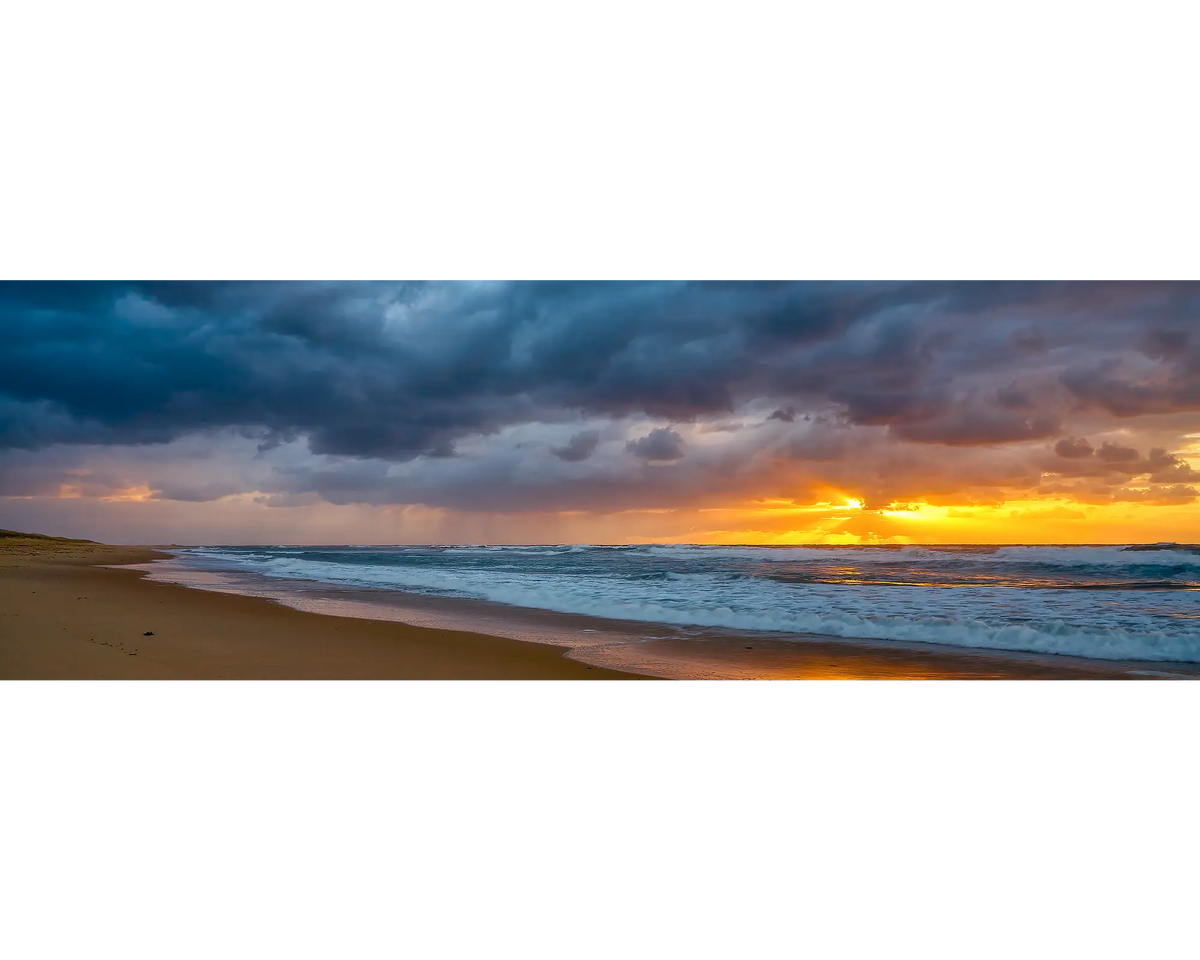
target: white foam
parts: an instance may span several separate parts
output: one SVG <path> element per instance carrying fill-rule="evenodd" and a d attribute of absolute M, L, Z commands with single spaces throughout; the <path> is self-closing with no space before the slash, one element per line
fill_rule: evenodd
<path fill-rule="evenodd" d="M 660 545 L 495 545 L 416 547 L 375 547 L 381 551 L 434 551 L 444 555 L 484 556 L 507 553 L 523 556 L 546 556 L 625 553 L 665 559 L 696 560 L 732 559 L 767 563 L 843 561 L 860 564 L 893 564 L 897 562 L 946 565 L 965 564 L 1032 564 L 1063 567 L 1105 566 L 1109 567 L 1168 566 L 1200 568 L 1200 554 L 1179 550 L 1129 550 L 1123 546 L 1002 546 L 994 548 L 956 551 L 951 547 L 932 548 L 912 545 L 897 548 L 877 547 Z M 211 548 L 194 548 L 191 552 L 223 557 L 225 552 Z M 306 548 L 278 547 L 269 549 L 305 554 Z"/>
<path fill-rule="evenodd" d="M 1065 547 L 1003 546 L 991 555 L 996 561 L 1045 564 L 1070 567 L 1091 566 L 1165 566 L 1200 567 L 1200 555 L 1187 552 L 1170 550 L 1132 551 L 1122 547 Z"/>
<path fill-rule="evenodd" d="M 1107 590 L 1101 596 L 1083 591 L 986 586 L 922 587 L 836 583 L 783 584 L 763 577 L 670 571 L 653 579 L 622 575 L 624 567 L 592 573 L 512 569 L 512 564 L 468 567 L 349 563 L 307 560 L 300 557 L 206 551 L 204 555 L 218 557 L 268 576 L 468 597 L 565 613 L 688 626 L 937 643 L 971 647 L 1072 655 L 1095 658 L 1200 662 L 1200 592 Z M 1021 562 L 1043 554 L 1063 563 L 1060 551 L 1078 549 L 1106 559 L 1118 548 L 1004 548 Z M 1125 561 L 1147 554 L 1123 554 Z"/>

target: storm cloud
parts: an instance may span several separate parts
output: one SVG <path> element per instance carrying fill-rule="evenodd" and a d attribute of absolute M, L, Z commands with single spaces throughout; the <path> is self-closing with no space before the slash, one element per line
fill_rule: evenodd
<path fill-rule="evenodd" d="M 66 488 L 87 496 L 144 488 L 149 498 L 202 502 L 241 493 L 281 502 L 386 503 L 519 510 L 637 509 L 723 497 L 799 498 L 831 485 L 883 503 L 920 497 L 982 499 L 1059 487 L 1089 497 L 1188 498 L 1195 471 L 1175 453 L 1200 411 L 1200 283 L 142 283 L 36 283 L 0 282 L 0 496 L 43 496 Z M 186 447 L 214 452 L 183 470 L 173 452 Z"/>
<path fill-rule="evenodd" d="M 1086 438 L 1069 437 L 1059 440 L 1055 445 L 1054 450 L 1061 457 L 1072 459 L 1091 457 L 1095 451 Z"/>
<path fill-rule="evenodd" d="M 563 446 L 552 448 L 553 452 L 559 459 L 569 462 L 578 462 L 588 459 L 595 450 L 600 438 L 599 430 L 585 430 L 573 435 Z"/>
<path fill-rule="evenodd" d="M 642 437 L 627 442 L 626 447 L 634 456 L 647 461 L 670 461 L 677 460 L 684 456 L 684 442 L 679 434 L 668 428 L 659 428 Z"/>

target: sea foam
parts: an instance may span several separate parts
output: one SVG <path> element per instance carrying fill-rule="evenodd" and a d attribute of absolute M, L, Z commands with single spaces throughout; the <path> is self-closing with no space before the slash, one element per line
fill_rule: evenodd
<path fill-rule="evenodd" d="M 1200 662 L 1200 556 L 1176 551 L 1130 552 L 1118 547 L 1002 547 L 990 550 L 907 547 L 902 549 L 715 547 L 656 545 L 628 547 L 492 547 L 212 548 L 191 552 L 194 556 L 283 581 L 299 579 L 346 586 L 475 599 L 570 614 L 735 631 L 763 631 L 786 636 L 814 634 L 885 641 L 927 642 L 985 649 L 1062 654 L 1094 658 Z"/>

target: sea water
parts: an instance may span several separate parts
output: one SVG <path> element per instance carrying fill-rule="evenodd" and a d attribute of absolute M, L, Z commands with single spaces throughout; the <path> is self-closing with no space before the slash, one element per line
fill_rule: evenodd
<path fill-rule="evenodd" d="M 1016 651 L 1109 660 L 1200 662 L 1200 554 L 1185 548 L 1130 549 L 1122 546 L 790 547 L 662 545 L 614 546 L 219 546 L 182 550 L 177 562 L 195 569 L 251 574 L 287 592 L 289 583 L 313 583 L 396 595 L 483 601 L 522 609 L 676 628 L 714 628 L 743 635 L 768 634 L 776 638 L 822 636 L 886 642 L 927 643 L 996 651 Z"/>

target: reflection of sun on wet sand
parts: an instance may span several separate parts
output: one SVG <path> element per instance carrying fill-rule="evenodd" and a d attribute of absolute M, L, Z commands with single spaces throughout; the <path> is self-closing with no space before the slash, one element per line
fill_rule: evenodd
<path fill-rule="evenodd" d="M 99 565 L 142 563 L 164 557 L 150 548 L 110 546 L 91 542 L 0 533 L 0 679 L 640 679 L 634 676 L 565 658 L 562 648 L 466 632 L 413 627 L 401 623 L 334 617 L 294 610 L 261 598 L 209 592 L 145 580 L 141 571 L 110 569 Z"/>
<path fill-rule="evenodd" d="M 1116 662 L 1060 656 L 984 651 L 922 644 L 884 643 L 815 636 L 791 640 L 768 638 L 725 640 L 662 639 L 643 643 L 577 649 L 571 656 L 594 664 L 690 679 L 811 679 L 815 680 L 894 679 L 1200 679 L 1200 672 L 1194 664 Z"/>

